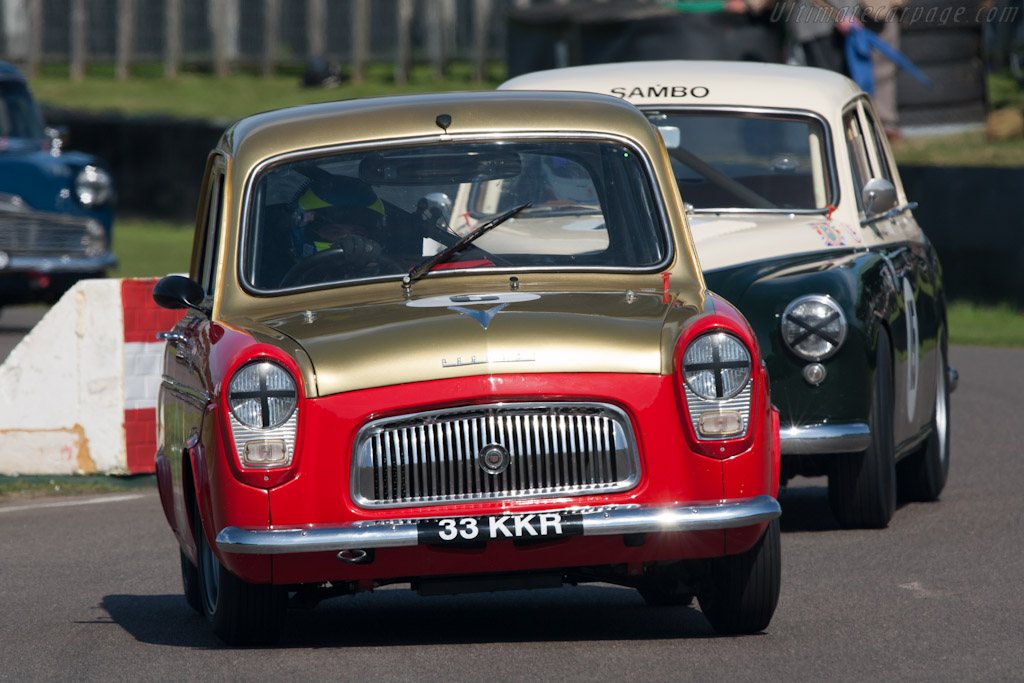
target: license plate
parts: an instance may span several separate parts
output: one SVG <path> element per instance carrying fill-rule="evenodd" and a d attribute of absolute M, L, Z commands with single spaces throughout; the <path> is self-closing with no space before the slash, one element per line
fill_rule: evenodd
<path fill-rule="evenodd" d="M 583 535 L 582 515 L 575 513 L 542 512 L 538 513 L 449 518 L 422 521 L 418 523 L 418 540 L 420 544 L 451 544 L 473 542 L 484 542 L 511 539 L 548 539 Z"/>

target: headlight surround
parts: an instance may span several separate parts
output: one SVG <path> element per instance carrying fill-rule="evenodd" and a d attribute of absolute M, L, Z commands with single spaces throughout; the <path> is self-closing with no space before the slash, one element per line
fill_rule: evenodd
<path fill-rule="evenodd" d="M 700 336 L 689 343 L 683 355 L 682 370 L 684 381 L 689 389 L 697 396 L 707 401 L 726 400 L 738 395 L 747 385 L 751 378 L 752 366 L 750 353 L 744 343 L 734 336 L 725 332 L 711 332 Z"/>
<path fill-rule="evenodd" d="M 245 366 L 238 370 L 230 381 L 228 389 L 228 405 L 232 415 L 242 425 L 250 429 L 271 430 L 284 425 L 292 416 L 297 406 L 298 398 L 297 384 L 289 372 L 272 361 L 261 360 Z"/>
<path fill-rule="evenodd" d="M 783 340 L 788 348 L 800 358 L 811 361 L 819 361 L 830 357 L 836 353 L 844 342 L 847 332 L 847 321 L 839 304 L 829 296 L 819 295 L 806 295 L 793 300 L 784 311 L 780 325 Z"/>
<path fill-rule="evenodd" d="M 87 165 L 80 170 L 74 181 L 74 192 L 79 203 L 86 207 L 97 207 L 107 204 L 113 197 L 113 178 L 105 169 L 92 165 Z"/>

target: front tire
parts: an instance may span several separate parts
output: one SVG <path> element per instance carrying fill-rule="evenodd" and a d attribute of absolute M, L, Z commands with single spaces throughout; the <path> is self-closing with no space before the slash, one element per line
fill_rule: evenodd
<path fill-rule="evenodd" d="M 781 553 L 780 524 L 777 518 L 772 520 L 755 546 L 745 553 L 713 559 L 710 563 L 709 574 L 697 596 L 700 608 L 716 632 L 723 634 L 747 634 L 763 631 L 769 624 L 777 605 L 781 583 Z"/>
<path fill-rule="evenodd" d="M 203 614 L 200 590 L 200 580 L 198 568 L 190 561 L 183 551 L 179 550 L 183 590 L 184 596 L 188 605 L 199 614 Z"/>
<path fill-rule="evenodd" d="M 201 520 L 197 513 L 196 518 L 197 541 L 199 560 L 199 589 L 201 610 L 216 636 L 229 645 L 270 645 L 276 643 L 279 638 L 285 614 L 286 596 L 284 589 L 273 585 L 251 584 L 240 579 L 226 569 L 219 561 L 209 543 Z"/>
<path fill-rule="evenodd" d="M 950 462 L 949 453 L 950 430 L 949 397 L 949 387 L 946 349 L 943 344 L 940 348 L 936 381 L 936 397 L 932 423 L 932 431 L 921 449 L 900 463 L 900 486 L 901 492 L 907 500 L 927 502 L 938 500 L 947 480 Z"/>
<path fill-rule="evenodd" d="M 839 457 L 834 470 L 829 476 L 828 485 L 829 500 L 833 513 L 841 525 L 848 528 L 885 528 L 895 512 L 896 493 L 895 455 L 892 389 L 892 366 L 889 350 L 889 336 L 883 328 L 879 333 L 876 351 L 876 366 L 869 420 L 871 442 L 867 450 L 862 453 L 845 454 Z"/>

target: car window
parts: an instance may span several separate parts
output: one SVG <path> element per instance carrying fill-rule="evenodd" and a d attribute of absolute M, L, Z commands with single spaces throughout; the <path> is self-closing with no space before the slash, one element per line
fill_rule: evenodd
<path fill-rule="evenodd" d="M 35 101 L 26 85 L 18 82 L 0 82 L 0 137 L 41 139 L 45 137 L 44 124 Z"/>
<path fill-rule="evenodd" d="M 426 144 L 335 154 L 292 160 L 269 167 L 251 185 L 243 247 L 243 277 L 250 286 L 265 292 L 375 278 L 399 278 L 427 259 L 502 214 L 526 206 L 513 217 L 482 236 L 439 268 L 545 269 L 651 269 L 666 261 L 669 253 L 668 232 L 646 162 L 636 150 L 613 140 L 507 140 L 444 145 Z"/>
<path fill-rule="evenodd" d="M 843 117 L 844 135 L 849 155 L 858 209 L 863 210 L 862 192 L 865 185 L 872 176 L 867 151 L 865 138 L 857 112 L 855 108 L 846 112 Z"/>
<path fill-rule="evenodd" d="M 824 126 L 819 120 L 805 116 L 773 115 L 732 112 L 659 111 L 648 116 L 663 133 L 683 200 L 698 210 L 743 209 L 781 210 L 821 210 L 831 203 L 832 179 L 824 143 Z"/>
<path fill-rule="evenodd" d="M 215 286 L 219 226 L 220 222 L 224 187 L 224 174 L 221 168 L 214 167 L 213 171 L 210 175 L 205 195 L 206 201 L 202 222 L 202 233 L 198 242 L 198 263 L 199 271 L 196 279 L 202 286 L 206 294 L 212 294 Z"/>
<path fill-rule="evenodd" d="M 875 177 L 879 177 L 894 183 L 895 175 L 889 165 L 889 159 L 885 149 L 883 129 L 871 109 L 865 104 L 864 109 L 864 118 L 866 122 L 870 145 L 874 154 Z"/>

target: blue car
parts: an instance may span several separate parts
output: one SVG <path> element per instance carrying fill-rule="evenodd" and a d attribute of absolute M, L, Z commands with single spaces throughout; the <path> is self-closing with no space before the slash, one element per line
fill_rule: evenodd
<path fill-rule="evenodd" d="M 41 301 L 53 303 L 79 279 L 103 276 L 118 263 L 110 250 L 115 193 L 113 177 L 103 162 L 92 155 L 64 150 L 60 131 L 46 126 L 24 76 L 13 66 L 0 62 L 0 305 Z"/>

